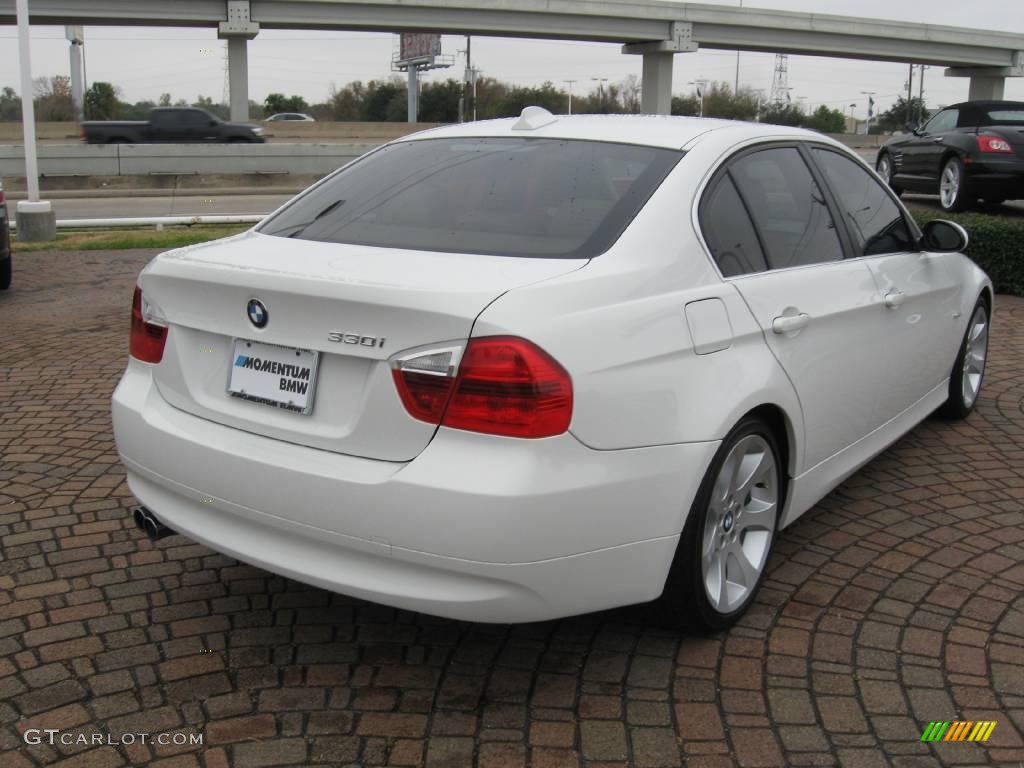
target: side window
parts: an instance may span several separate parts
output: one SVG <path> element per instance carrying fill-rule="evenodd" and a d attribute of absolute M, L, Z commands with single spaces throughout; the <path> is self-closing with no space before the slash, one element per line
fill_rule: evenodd
<path fill-rule="evenodd" d="M 744 206 L 728 173 L 722 175 L 702 202 L 700 210 L 701 227 L 711 253 L 724 277 L 730 277 L 767 270 L 767 264 L 755 231 Z"/>
<path fill-rule="evenodd" d="M 928 133 L 939 133 L 954 130 L 957 126 L 959 115 L 959 110 L 955 109 L 948 109 L 940 112 L 928 121 L 924 127 L 923 132 Z"/>
<path fill-rule="evenodd" d="M 901 211 L 881 185 L 867 170 L 852 160 L 834 151 L 814 148 L 813 152 L 816 161 L 824 173 L 837 199 L 851 236 L 859 250 L 859 255 L 873 255 L 912 250 L 916 250 L 914 239 Z"/>
<path fill-rule="evenodd" d="M 205 128 L 210 124 L 212 117 L 207 113 L 201 110 L 190 110 L 186 112 L 185 125 L 192 128 Z"/>
<path fill-rule="evenodd" d="M 764 248 L 769 268 L 778 269 L 842 260 L 844 256 L 840 240 L 825 198 L 797 149 L 785 147 L 761 150 L 741 157 L 730 166 L 730 174 L 748 207 Z"/>

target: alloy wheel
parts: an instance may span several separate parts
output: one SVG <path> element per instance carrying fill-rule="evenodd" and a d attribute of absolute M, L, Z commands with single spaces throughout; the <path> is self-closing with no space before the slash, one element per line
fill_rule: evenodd
<path fill-rule="evenodd" d="M 892 170 L 892 166 L 891 161 L 888 155 L 882 155 L 877 164 L 877 172 L 887 184 L 891 184 Z"/>
<path fill-rule="evenodd" d="M 965 407 L 970 408 L 978 397 L 984 373 L 987 354 L 988 332 L 988 321 L 987 312 L 984 306 L 978 306 L 972 316 L 966 339 L 962 375 L 962 396 Z"/>
<path fill-rule="evenodd" d="M 735 444 L 724 461 L 715 480 L 707 513 L 701 551 L 701 560 L 704 588 L 712 608 L 721 615 L 740 608 L 756 587 L 764 570 L 775 531 L 779 498 L 778 475 L 775 456 L 768 442 L 759 434 L 749 434 Z"/>
<path fill-rule="evenodd" d="M 940 199 L 943 208 L 950 209 L 955 205 L 959 194 L 961 179 L 959 167 L 955 162 L 948 162 L 942 172 L 940 183 Z"/>

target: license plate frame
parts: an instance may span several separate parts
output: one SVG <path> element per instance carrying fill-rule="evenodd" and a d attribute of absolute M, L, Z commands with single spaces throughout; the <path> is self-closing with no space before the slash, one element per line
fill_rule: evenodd
<path fill-rule="evenodd" d="M 227 394 L 231 397 L 306 416 L 313 412 L 321 351 L 275 344 L 243 338 L 233 338 L 226 388 Z M 293 383 L 298 393 L 303 381 L 307 382 L 305 401 L 281 399 L 271 396 L 274 392 L 270 384 L 271 380 L 283 381 L 285 377 Z M 261 370 L 255 370 L 240 361 L 254 358 L 259 361 Z M 281 373 L 286 371 L 289 364 L 297 368 L 296 374 L 282 377 Z M 302 370 L 308 367 L 308 378 L 303 379 Z M 267 370 L 262 369 L 264 363 L 274 363 Z M 298 364 L 290 363 L 297 358 Z"/>

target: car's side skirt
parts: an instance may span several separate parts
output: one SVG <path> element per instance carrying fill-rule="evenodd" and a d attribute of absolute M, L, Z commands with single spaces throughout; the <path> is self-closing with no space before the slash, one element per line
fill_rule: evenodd
<path fill-rule="evenodd" d="M 780 528 L 788 526 L 838 485 L 935 411 L 948 398 L 948 377 L 918 401 L 898 415 L 859 440 L 792 480 L 792 488 Z"/>

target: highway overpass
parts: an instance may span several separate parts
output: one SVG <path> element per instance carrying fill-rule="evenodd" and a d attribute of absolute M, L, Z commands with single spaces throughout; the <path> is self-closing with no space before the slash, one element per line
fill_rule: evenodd
<path fill-rule="evenodd" d="M 424 31 L 457 34 L 613 42 L 622 44 L 624 53 L 643 56 L 642 105 L 644 112 L 667 114 L 671 104 L 673 56 L 702 48 L 755 51 L 947 66 L 946 75 L 970 77 L 970 99 L 1002 98 L 1005 77 L 1024 76 L 1024 35 L 926 24 L 656 0 L 294 0 L 30 0 L 30 17 L 33 24 L 129 25 L 211 27 L 228 40 L 232 119 L 248 118 L 247 41 L 264 29 L 352 30 L 393 32 Z M 0 0 L 0 24 L 15 24 L 15 0 Z"/>

